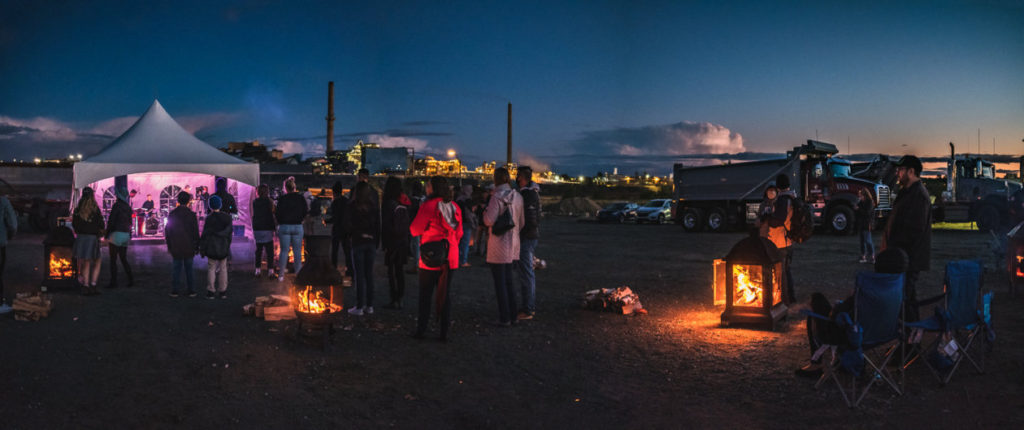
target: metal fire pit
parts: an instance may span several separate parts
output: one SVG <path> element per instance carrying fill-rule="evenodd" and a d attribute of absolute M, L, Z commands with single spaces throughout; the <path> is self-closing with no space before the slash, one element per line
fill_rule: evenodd
<path fill-rule="evenodd" d="M 72 250 L 75 240 L 75 236 L 71 229 L 65 226 L 58 226 L 51 229 L 43 242 L 43 267 L 46 272 L 42 285 L 51 288 L 57 289 L 74 287 L 77 274 L 77 262 L 73 255 Z M 59 274 L 54 274 L 51 268 L 51 259 L 55 253 L 60 253 L 62 257 L 66 257 L 70 264 L 70 273 L 66 276 Z"/>
<path fill-rule="evenodd" d="M 738 242 L 725 258 L 725 309 L 721 316 L 721 326 L 740 325 L 747 325 L 774 330 L 778 321 L 785 319 L 788 309 L 782 302 L 782 296 L 784 261 L 783 255 L 770 240 L 759 236 L 753 235 Z"/>
<path fill-rule="evenodd" d="M 342 277 L 330 260 L 330 236 L 306 236 L 304 241 L 307 258 L 295 279 L 291 288 L 291 302 L 296 314 L 298 323 L 296 338 L 322 338 L 322 348 L 327 349 L 335 332 L 334 325 L 340 312 L 344 309 L 342 296 L 340 292 Z M 314 312 L 304 311 L 313 308 L 322 308 L 324 311 Z M 339 295 L 334 294 L 334 288 L 339 288 Z M 316 300 L 309 299 L 316 295 Z"/>

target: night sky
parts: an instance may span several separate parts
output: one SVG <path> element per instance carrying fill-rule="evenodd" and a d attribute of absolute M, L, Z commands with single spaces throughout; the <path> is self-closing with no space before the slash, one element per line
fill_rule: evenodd
<path fill-rule="evenodd" d="M 418 153 L 442 153 L 451 147 L 470 163 L 504 158 L 506 102 L 513 103 L 516 160 L 576 175 L 618 168 L 668 174 L 674 159 L 687 154 L 755 152 L 780 153 L 816 136 L 854 153 L 942 155 L 952 141 L 977 153 L 979 128 L 981 151 L 1017 155 L 1024 153 L 1024 10 L 1020 1 L 822 2 L 547 1 L 401 2 L 146 1 L 142 2 L 0 1 L 0 158 L 58 157 L 80 152 L 87 158 L 126 129 L 156 98 L 187 129 L 215 147 L 230 141 L 257 139 L 270 146 L 311 155 L 324 152 L 327 81 L 335 81 L 336 147 L 346 147 L 359 139 L 416 148 Z"/>

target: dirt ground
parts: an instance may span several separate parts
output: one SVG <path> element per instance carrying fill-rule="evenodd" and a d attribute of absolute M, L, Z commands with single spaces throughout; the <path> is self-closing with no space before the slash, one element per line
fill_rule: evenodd
<path fill-rule="evenodd" d="M 17 322 L 10 314 L 0 317 L 0 427 L 15 429 L 72 428 L 646 428 L 801 428 L 824 425 L 854 428 L 1012 428 L 1024 421 L 1024 347 L 1024 297 L 1008 298 L 1005 278 L 989 273 L 984 288 L 996 290 L 994 309 L 997 340 L 983 375 L 964 367 L 947 387 L 940 387 L 922 365 L 908 370 L 906 395 L 898 397 L 877 386 L 859 409 L 848 409 L 833 386 L 815 390 L 812 381 L 792 376 L 807 357 L 804 323 L 795 311 L 778 332 L 718 327 L 720 309 L 711 306 L 712 259 L 722 257 L 743 234 L 688 234 L 676 225 L 604 225 L 563 218 L 546 218 L 537 254 L 549 264 L 537 273 L 538 318 L 510 328 L 492 326 L 498 313 L 490 271 L 474 256 L 473 267 L 456 271 L 453 283 L 453 326 L 448 343 L 412 339 L 417 293 L 415 276 L 409 275 L 405 311 L 380 309 L 370 317 L 342 316 L 330 351 L 294 338 L 295 321 L 266 322 L 242 316 L 241 307 L 260 294 L 283 292 L 283 283 L 252 278 L 250 247 L 237 245 L 227 301 L 168 297 L 170 265 L 161 245 L 133 246 L 129 253 L 138 276 L 136 288 L 107 290 L 99 297 L 84 297 L 69 291 L 55 293 L 53 314 L 40 322 Z M 870 267 L 858 263 L 857 238 L 817 235 L 797 249 L 793 270 L 800 299 L 817 290 L 836 300 L 848 294 L 856 272 Z M 987 236 L 981 233 L 936 231 L 933 238 L 932 270 L 923 275 L 921 295 L 940 293 L 943 265 L 951 259 L 988 257 Z M 21 235 L 8 246 L 7 294 L 34 288 L 40 283 L 41 235 Z M 650 312 L 644 316 L 625 316 L 580 309 L 582 293 L 593 288 L 630 285 Z M 387 302 L 387 285 L 382 266 L 377 268 L 376 304 Z M 196 258 L 197 281 L 205 287 L 205 261 Z M 345 298 L 351 304 L 355 291 L 347 288 Z M 101 286 L 108 278 L 106 257 Z"/>

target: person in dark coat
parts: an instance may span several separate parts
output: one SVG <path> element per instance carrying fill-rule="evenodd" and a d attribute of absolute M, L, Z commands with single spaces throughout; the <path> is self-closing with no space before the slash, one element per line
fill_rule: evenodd
<path fill-rule="evenodd" d="M 408 195 L 410 200 L 409 211 L 410 219 L 415 219 L 418 213 L 419 208 L 425 201 L 425 197 L 422 182 L 415 178 L 406 178 L 406 187 L 409 191 Z M 412 235 L 410 242 L 410 255 L 414 261 L 418 261 L 420 257 L 419 246 L 421 242 L 419 235 Z M 416 267 L 411 267 L 405 272 L 411 274 L 417 274 Z"/>
<path fill-rule="evenodd" d="M 129 196 L 126 188 L 117 188 L 116 193 L 116 200 L 111 209 L 107 222 L 106 233 L 110 262 L 110 270 L 111 276 L 108 288 L 116 288 L 118 283 L 118 260 L 120 260 L 128 279 L 127 287 L 133 287 L 134 281 L 132 271 L 127 259 L 127 247 L 131 239 L 130 229 L 131 231 L 132 210 L 128 202 Z"/>
<path fill-rule="evenodd" d="M 259 277 L 261 273 L 261 264 L 262 254 L 266 252 L 267 274 L 268 278 L 274 278 L 274 262 L 273 243 L 274 233 L 277 225 L 274 214 L 274 203 L 269 196 L 269 185 L 261 184 L 257 190 L 258 197 L 252 202 L 252 226 L 256 245 L 254 262 L 255 266 L 254 276 Z"/>
<path fill-rule="evenodd" d="M 236 201 L 233 195 L 230 194 L 227 190 L 227 178 L 221 177 L 217 177 L 215 184 L 215 193 L 213 194 L 220 198 L 222 203 L 222 207 L 221 211 L 231 216 L 237 215 L 238 211 Z M 207 208 L 212 210 L 209 206 L 209 202 L 207 199 Z"/>
<path fill-rule="evenodd" d="M 177 207 L 169 213 L 165 231 L 167 248 L 172 257 L 172 287 L 170 297 L 178 297 L 178 293 L 182 272 L 184 272 L 189 297 L 195 297 L 193 265 L 193 260 L 199 245 L 199 234 L 198 221 L 195 213 L 188 206 L 192 196 L 187 193 L 182 192 L 177 195 Z"/>
<path fill-rule="evenodd" d="M 332 248 L 331 261 L 336 267 L 338 263 L 339 247 L 343 252 L 345 267 L 344 277 L 351 277 L 353 264 L 351 258 L 352 254 L 350 237 L 345 225 L 344 219 L 347 213 L 350 200 L 344 196 L 344 189 L 341 181 L 336 181 L 332 187 L 333 198 L 329 209 L 330 221 L 332 225 Z"/>
<path fill-rule="evenodd" d="M 222 202 L 219 196 L 214 195 L 209 198 L 209 206 L 212 212 L 206 217 L 200 241 L 200 254 L 208 259 L 207 290 L 207 299 L 213 299 L 217 293 L 222 300 L 227 298 L 226 290 L 228 281 L 228 269 L 227 262 L 230 255 L 230 248 L 232 236 L 232 220 L 230 215 L 221 211 Z"/>
<path fill-rule="evenodd" d="M 385 251 L 385 264 L 387 269 L 390 297 L 390 303 L 384 307 L 391 309 L 402 309 L 405 286 L 404 266 L 408 259 L 410 246 L 410 234 L 409 229 L 410 219 L 408 207 L 410 203 L 409 199 L 402 191 L 401 181 L 395 177 L 389 177 L 385 185 L 381 215 L 381 235 L 383 247 Z"/>
<path fill-rule="evenodd" d="M 373 314 L 374 285 L 373 280 L 373 265 L 380 238 L 380 216 L 379 209 L 371 198 L 372 191 L 368 182 L 358 182 L 353 193 L 353 199 L 346 218 L 347 228 L 351 235 L 354 269 L 354 283 L 357 293 L 356 306 L 349 309 L 348 313 L 358 316 Z"/>
<path fill-rule="evenodd" d="M 897 179 L 900 186 L 900 190 L 892 206 L 883 237 L 881 251 L 893 247 L 901 248 L 909 256 L 909 265 L 905 276 L 904 291 L 905 316 L 907 321 L 917 321 L 919 317 L 916 302 L 916 285 L 921 271 L 930 270 L 931 229 L 931 204 L 930 195 L 920 179 L 922 165 L 919 159 L 911 154 L 901 158 L 897 163 Z"/>
<path fill-rule="evenodd" d="M 78 260 L 79 281 L 83 287 L 83 295 L 95 295 L 99 294 L 96 288 L 101 262 L 100 243 L 99 238 L 103 236 L 104 222 L 95 198 L 93 189 L 87 186 L 83 191 L 81 198 L 74 212 L 72 224 L 76 237 L 72 252 L 74 257 Z"/>
<path fill-rule="evenodd" d="M 519 276 L 520 290 L 523 302 L 518 318 L 520 320 L 528 320 L 534 318 L 536 307 L 535 303 L 536 291 L 536 279 L 533 265 L 536 247 L 539 239 L 540 206 L 539 193 L 540 187 L 532 179 L 532 168 L 528 166 L 519 166 L 516 179 L 520 195 L 523 199 L 524 225 L 520 232 L 520 253 L 519 260 L 514 263 Z"/>
<path fill-rule="evenodd" d="M 778 194 L 774 200 L 770 215 L 764 221 L 768 226 L 768 237 L 785 256 L 784 267 L 784 280 L 783 299 L 786 304 L 793 304 L 796 300 L 794 282 L 791 269 L 793 257 L 793 242 L 786 233 L 792 228 L 793 200 L 798 198 L 794 191 L 790 189 L 790 177 L 785 174 L 778 174 L 775 180 L 775 184 L 778 190 Z"/>
<path fill-rule="evenodd" d="M 280 244 L 278 277 L 279 282 L 283 282 L 290 249 L 292 253 L 295 272 L 298 273 L 302 266 L 302 242 L 304 234 L 303 222 L 309 210 L 307 202 L 301 193 L 298 193 L 294 178 L 288 178 L 284 185 L 286 193 L 278 198 L 276 217 L 278 224 L 278 235 Z"/>

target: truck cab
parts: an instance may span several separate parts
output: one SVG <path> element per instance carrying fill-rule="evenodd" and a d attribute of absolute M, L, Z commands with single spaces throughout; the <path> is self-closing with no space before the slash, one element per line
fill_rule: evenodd
<path fill-rule="evenodd" d="M 939 218 L 943 221 L 958 222 L 971 221 L 976 222 L 980 230 L 989 230 L 1009 222 L 1010 201 L 1020 194 L 1022 187 L 1020 182 L 996 179 L 996 167 L 992 162 L 967 155 L 956 155 L 951 144 L 951 157 L 947 163 L 946 188 L 941 194 L 937 202 Z"/>
<path fill-rule="evenodd" d="M 891 208 L 891 195 L 889 186 L 854 177 L 851 172 L 853 166 L 851 162 L 827 152 L 822 152 L 817 154 L 812 153 L 802 162 L 801 171 L 803 179 L 805 201 L 811 206 L 815 220 L 837 234 L 847 234 L 852 232 L 855 210 L 859 199 L 858 195 L 862 189 L 867 189 L 875 200 L 875 218 L 884 217 Z"/>

